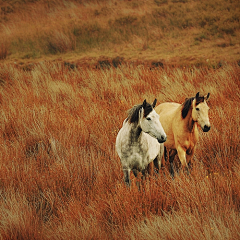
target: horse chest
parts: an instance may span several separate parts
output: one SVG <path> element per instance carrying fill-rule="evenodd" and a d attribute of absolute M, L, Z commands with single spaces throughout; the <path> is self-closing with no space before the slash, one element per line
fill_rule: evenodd
<path fill-rule="evenodd" d="M 122 157 L 121 159 L 122 165 L 131 169 L 136 169 L 141 170 L 145 169 L 150 162 L 155 158 L 160 150 L 160 144 L 154 141 L 156 139 L 154 139 L 152 143 L 150 143 L 152 147 L 153 148 L 149 148 L 149 142 L 145 142 L 145 141 L 132 144 L 130 143 L 132 142 L 126 142 L 126 146 L 124 151 L 122 151 Z"/>
<path fill-rule="evenodd" d="M 180 141 L 179 142 L 181 146 L 182 144 L 182 147 L 189 151 L 191 151 L 195 146 L 197 141 L 197 137 L 194 132 L 192 133 L 184 134 L 183 136 L 179 137 Z"/>

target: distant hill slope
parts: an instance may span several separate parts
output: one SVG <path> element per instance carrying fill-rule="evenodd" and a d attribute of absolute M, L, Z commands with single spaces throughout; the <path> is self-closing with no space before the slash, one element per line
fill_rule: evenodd
<path fill-rule="evenodd" d="M 5 1 L 1 0 L 0 5 L 0 59 L 6 61 L 25 62 L 38 61 L 42 59 L 59 59 L 72 62 L 78 61 L 92 63 L 99 59 L 120 57 L 126 61 L 154 61 L 169 64 L 213 64 L 220 61 L 233 61 L 240 60 L 240 0 L 152 0 L 146 1 L 142 0 L 114 1 L 101 0 L 79 1 L 75 0 L 69 1 L 55 0 L 51 1 L 43 0 L 31 0 Z"/>

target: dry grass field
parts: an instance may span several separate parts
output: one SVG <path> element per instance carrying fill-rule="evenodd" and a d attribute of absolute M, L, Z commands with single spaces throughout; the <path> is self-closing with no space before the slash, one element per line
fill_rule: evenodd
<path fill-rule="evenodd" d="M 0 116 L 1 129 L 0 140 L 0 239 L 158 239 L 240 239 L 240 165 L 239 152 L 240 72 L 238 64 L 229 64 L 217 69 L 204 67 L 198 68 L 176 68 L 169 67 L 152 69 L 142 66 L 122 65 L 118 68 L 95 69 L 83 68 L 70 69 L 62 64 L 45 61 L 35 65 L 31 71 L 25 71 L 12 64 L 0 63 Z M 189 176 L 181 172 L 172 180 L 168 170 L 168 162 L 164 163 L 159 176 L 150 177 L 144 184 L 144 190 L 139 191 L 136 186 L 134 176 L 131 176 L 133 183 L 130 189 L 125 186 L 120 161 L 115 152 L 115 139 L 129 108 L 145 99 L 151 102 L 156 97 L 159 103 L 167 101 L 183 102 L 185 98 L 194 96 L 198 91 L 205 93 L 210 92 L 210 117 L 212 128 L 207 134 L 200 131 L 200 138 L 194 158 L 192 171 Z"/>
<path fill-rule="evenodd" d="M 10 0 L 6 1 L 0 0 L 0 59 L 21 64 L 26 64 L 30 62 L 38 62 L 44 59 L 55 60 L 61 59 L 67 61 L 92 64 L 103 58 L 112 59 L 118 56 L 128 62 L 141 61 L 160 61 L 166 64 L 188 65 L 193 64 L 204 65 L 208 64 L 213 65 L 221 61 L 240 61 L 240 0 L 124 0 L 120 1 L 112 0 L 72 0 L 68 1 L 58 0 Z"/>
<path fill-rule="evenodd" d="M 211 240 L 231 240 L 240 239 L 240 117 L 240 4 L 239 0 L 121 0 L 73 0 L 69 1 L 55 0 L 0 0 L 0 240 L 114 239 Z M 157 104 L 168 101 L 184 102 L 185 98 L 195 96 L 198 91 L 203 94 L 211 93 L 209 102 L 211 130 L 204 134 L 199 128 L 200 138 L 193 160 L 193 169 L 189 175 L 180 171 L 173 180 L 168 172 L 169 162 L 165 160 L 158 176 L 150 176 L 142 185 L 141 191 L 136 186 L 136 179 L 131 174 L 132 186 L 128 189 L 124 183 L 120 160 L 115 151 L 116 137 L 129 108 L 145 99 L 150 102 L 157 98 Z"/>

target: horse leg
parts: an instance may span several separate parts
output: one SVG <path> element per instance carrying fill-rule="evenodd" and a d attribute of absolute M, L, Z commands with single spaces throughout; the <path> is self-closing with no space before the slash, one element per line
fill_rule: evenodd
<path fill-rule="evenodd" d="M 176 153 L 177 155 L 177 150 L 176 149 L 172 149 L 169 151 L 169 155 L 170 169 L 170 173 L 173 178 L 174 176 L 174 168 L 173 163 Z"/>
<path fill-rule="evenodd" d="M 142 181 L 145 181 L 146 179 L 147 174 L 148 176 L 148 169 L 147 168 L 141 171 L 142 175 Z"/>
<path fill-rule="evenodd" d="M 167 149 L 164 145 L 164 155 L 165 161 L 167 161 L 168 155 Z"/>
<path fill-rule="evenodd" d="M 154 162 L 153 160 L 155 170 L 158 175 L 159 171 L 161 164 L 161 160 L 159 158 L 159 154 L 154 160 Z M 160 160 L 160 164 L 159 162 Z"/>
<path fill-rule="evenodd" d="M 132 171 L 135 177 L 137 178 L 138 174 L 138 170 L 137 169 L 133 169 Z"/>
<path fill-rule="evenodd" d="M 123 169 L 124 176 L 124 180 L 127 186 L 130 186 L 130 169 Z"/>
<path fill-rule="evenodd" d="M 186 158 L 188 165 L 189 170 L 193 169 L 192 168 L 192 164 L 191 161 L 194 154 L 195 148 L 196 147 L 192 148 L 194 149 L 188 150 L 187 150 L 186 154 L 187 152 Z"/>
<path fill-rule="evenodd" d="M 180 161 L 184 170 L 185 168 L 187 171 L 188 174 L 189 172 L 188 166 L 187 162 L 186 157 L 186 152 L 183 148 L 179 146 L 177 150 Z"/>
<path fill-rule="evenodd" d="M 161 167 L 161 163 L 164 152 L 164 145 L 162 144 L 160 144 L 160 149 L 159 153 L 156 158 L 155 158 L 153 162 L 154 162 L 154 165 L 156 169 L 157 174 L 158 174 Z"/>
<path fill-rule="evenodd" d="M 149 176 L 153 176 L 154 174 L 154 167 L 153 162 L 150 162 L 147 167 L 148 168 L 146 168 L 149 175 Z"/>
<path fill-rule="evenodd" d="M 144 192 L 145 191 L 146 185 L 146 179 L 148 175 L 148 166 L 147 168 L 141 171 L 142 175 L 141 179 L 142 181 L 141 182 L 141 186 L 140 184 L 138 185 L 137 185 L 140 192 L 141 188 Z"/>
<path fill-rule="evenodd" d="M 137 179 L 139 171 L 136 169 L 132 169 L 132 171 L 134 175 L 136 178 L 136 185 L 138 189 L 139 191 L 140 189 L 140 183 L 138 177 Z"/>

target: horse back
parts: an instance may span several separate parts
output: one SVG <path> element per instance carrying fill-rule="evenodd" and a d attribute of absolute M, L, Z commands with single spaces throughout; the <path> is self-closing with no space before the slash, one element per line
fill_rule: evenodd
<path fill-rule="evenodd" d="M 160 104 L 155 108 L 155 110 L 160 116 L 166 116 L 172 118 L 173 118 L 177 110 L 180 106 L 182 104 L 171 102 L 168 102 Z"/>

